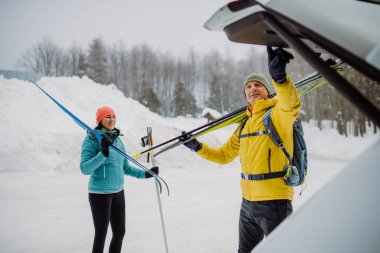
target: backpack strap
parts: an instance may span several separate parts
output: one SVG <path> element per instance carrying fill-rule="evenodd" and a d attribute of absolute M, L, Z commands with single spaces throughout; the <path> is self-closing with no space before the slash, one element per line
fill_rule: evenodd
<path fill-rule="evenodd" d="M 267 134 L 269 134 L 270 130 L 266 130 L 264 131 L 260 131 L 252 133 L 244 134 L 243 135 L 241 134 L 239 135 L 239 139 L 242 138 L 257 136 Z"/>
<path fill-rule="evenodd" d="M 242 131 L 248 119 L 248 117 L 246 117 L 240 126 L 239 133 L 239 142 L 240 140 Z"/>
<path fill-rule="evenodd" d="M 292 158 L 285 148 L 285 147 L 274 126 L 270 116 L 272 111 L 272 109 L 270 109 L 264 114 L 263 119 L 263 123 L 266 129 L 269 130 L 269 135 L 276 145 L 280 147 L 289 161 L 290 165 L 293 163 Z"/>
<path fill-rule="evenodd" d="M 244 127 L 248 119 L 248 116 L 243 122 L 240 127 L 239 132 L 239 141 L 242 138 L 244 138 L 256 136 L 267 134 L 269 134 L 270 129 L 263 130 L 265 131 L 261 131 L 245 134 L 241 134 Z"/>
<path fill-rule="evenodd" d="M 278 178 L 284 177 L 286 173 L 285 171 L 281 171 L 277 172 L 268 173 L 260 174 L 251 174 L 241 173 L 241 178 L 245 180 L 264 180 Z"/>

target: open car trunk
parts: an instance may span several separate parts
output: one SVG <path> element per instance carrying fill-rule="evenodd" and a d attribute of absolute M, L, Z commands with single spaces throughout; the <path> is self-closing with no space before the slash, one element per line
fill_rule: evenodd
<path fill-rule="evenodd" d="M 352 0 L 322 0 L 318 1 L 304 0 L 244 0 L 231 2 L 218 10 L 204 25 L 207 29 L 215 31 L 224 31 L 229 39 L 233 42 L 282 47 L 289 47 L 295 50 L 311 65 L 318 71 L 345 97 L 378 126 L 380 126 L 380 110 L 374 105 L 341 76 L 329 69 L 315 52 L 327 52 L 339 58 L 373 80 L 380 81 L 380 34 L 378 27 L 380 23 L 380 4 L 375 2 Z"/>

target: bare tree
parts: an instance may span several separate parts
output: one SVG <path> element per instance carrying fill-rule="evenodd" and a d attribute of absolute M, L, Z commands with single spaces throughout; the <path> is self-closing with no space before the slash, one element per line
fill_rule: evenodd
<path fill-rule="evenodd" d="M 173 56 L 169 54 L 163 54 L 159 57 L 160 61 L 159 77 L 158 82 L 157 93 L 161 99 L 161 107 L 162 111 L 165 116 L 170 116 L 171 110 L 171 106 L 170 101 L 172 101 L 172 97 L 174 92 L 174 87 L 176 79 L 176 65 L 175 60 Z"/>
<path fill-rule="evenodd" d="M 74 76 L 80 76 L 80 77 L 84 75 L 86 70 L 87 69 L 83 68 L 85 61 L 85 54 L 82 49 L 80 45 L 73 43 L 70 47 L 68 51 L 67 56 L 69 64 L 69 74 L 67 75 Z"/>
<path fill-rule="evenodd" d="M 34 72 L 41 74 L 43 74 L 42 69 L 42 65 L 38 52 L 37 47 L 33 46 L 32 49 L 25 50 L 27 51 L 23 53 L 22 53 L 21 57 L 17 60 L 16 66 L 19 68 L 29 71 Z"/>
<path fill-rule="evenodd" d="M 47 76 L 57 76 L 59 73 L 60 62 L 60 58 L 62 57 L 62 53 L 60 48 L 53 42 L 51 38 L 46 37 L 41 41 L 34 45 L 31 50 L 27 50 L 21 57 L 18 61 L 17 65 L 21 67 L 35 72 Z"/>

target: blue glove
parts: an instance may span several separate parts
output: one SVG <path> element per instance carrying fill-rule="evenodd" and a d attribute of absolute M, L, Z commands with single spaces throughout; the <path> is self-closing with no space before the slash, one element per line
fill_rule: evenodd
<path fill-rule="evenodd" d="M 274 81 L 281 84 L 286 82 L 286 64 L 290 62 L 290 60 L 294 58 L 292 54 L 286 51 L 281 48 L 277 48 L 274 52 L 271 46 L 267 46 L 268 60 L 268 64 L 269 72 L 271 76 Z"/>
<path fill-rule="evenodd" d="M 159 173 L 159 167 L 155 166 L 157 167 L 153 167 L 149 170 L 152 172 L 158 175 Z M 147 171 L 145 171 L 145 178 L 150 178 L 154 176 L 152 175 Z"/>
<path fill-rule="evenodd" d="M 193 151 L 197 152 L 202 148 L 202 144 L 196 139 L 194 137 L 194 139 L 183 144 L 185 145 L 185 146 Z M 192 137 L 193 135 L 189 133 L 189 134 L 184 131 L 182 132 L 182 136 L 179 137 L 179 141 L 184 142 Z"/>

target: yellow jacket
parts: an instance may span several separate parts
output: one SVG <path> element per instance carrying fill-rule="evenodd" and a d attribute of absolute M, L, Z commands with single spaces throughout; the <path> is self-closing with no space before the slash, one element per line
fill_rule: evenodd
<path fill-rule="evenodd" d="M 240 160 L 243 173 L 250 174 L 260 174 L 272 172 L 282 171 L 289 162 L 282 150 L 271 140 L 269 135 L 267 134 L 239 139 L 240 125 L 225 144 L 218 148 L 211 147 L 202 142 L 202 148 L 196 153 L 211 161 L 221 164 L 225 164 L 230 162 L 240 155 Z M 249 118 L 243 128 L 241 134 L 251 133 L 265 130 L 263 123 L 263 116 L 266 111 L 273 107 L 271 117 L 274 127 L 282 140 L 286 149 L 292 157 L 293 153 L 293 124 L 300 111 L 301 105 L 296 89 L 289 76 L 286 83 L 280 85 L 272 81 L 277 93 L 276 98 L 265 100 L 256 100 L 251 112 L 247 109 L 246 113 Z M 282 178 L 274 178 L 276 179 L 258 180 L 241 180 L 241 186 L 243 198 L 252 201 L 257 201 L 283 199 L 293 200 L 293 187 L 287 185 Z"/>

